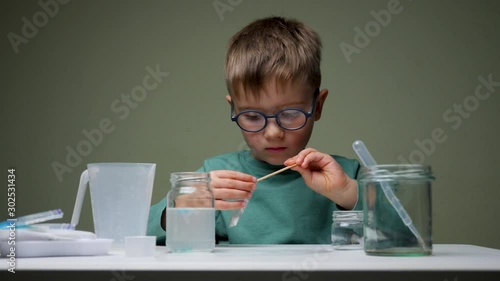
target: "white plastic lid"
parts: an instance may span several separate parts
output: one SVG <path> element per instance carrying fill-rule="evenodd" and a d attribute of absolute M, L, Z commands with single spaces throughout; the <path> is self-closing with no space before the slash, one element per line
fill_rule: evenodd
<path fill-rule="evenodd" d="M 154 236 L 129 236 L 125 238 L 125 253 L 127 257 L 151 257 L 155 255 L 156 237 Z"/>

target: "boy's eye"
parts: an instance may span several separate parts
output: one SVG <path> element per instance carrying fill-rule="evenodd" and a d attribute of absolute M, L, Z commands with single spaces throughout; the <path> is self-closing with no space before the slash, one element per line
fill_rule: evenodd
<path fill-rule="evenodd" d="M 280 114 L 280 118 L 289 119 L 294 119 L 299 117 L 304 114 L 303 113 L 299 111 L 295 110 L 285 110 Z"/>
<path fill-rule="evenodd" d="M 246 113 L 241 115 L 240 117 L 241 117 L 246 121 L 260 121 L 262 119 L 262 115 L 261 115 L 257 113 L 249 112 L 251 113 Z"/>

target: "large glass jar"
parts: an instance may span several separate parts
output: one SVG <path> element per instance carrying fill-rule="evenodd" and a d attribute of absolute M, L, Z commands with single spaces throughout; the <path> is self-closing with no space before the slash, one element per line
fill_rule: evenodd
<path fill-rule="evenodd" d="M 395 256 L 408 255 L 430 255 L 432 251 L 432 217 L 431 188 L 434 178 L 430 166 L 405 164 L 396 164 L 392 165 L 377 165 L 363 168 L 358 181 L 363 198 L 364 220 L 364 251 L 370 255 L 391 255 Z"/>
<path fill-rule="evenodd" d="M 215 220 L 214 197 L 210 185 L 210 177 L 209 173 L 195 172 L 179 172 L 171 174 L 171 190 L 167 193 L 166 224 L 166 245 L 171 252 L 206 251 L 213 251 L 215 244 Z"/>

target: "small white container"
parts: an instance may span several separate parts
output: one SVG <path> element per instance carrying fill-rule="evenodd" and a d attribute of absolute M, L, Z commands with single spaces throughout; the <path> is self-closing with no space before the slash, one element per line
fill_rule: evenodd
<path fill-rule="evenodd" d="M 125 238 L 125 253 L 127 257 L 153 257 L 155 253 L 156 240 L 156 236 L 129 236 Z"/>

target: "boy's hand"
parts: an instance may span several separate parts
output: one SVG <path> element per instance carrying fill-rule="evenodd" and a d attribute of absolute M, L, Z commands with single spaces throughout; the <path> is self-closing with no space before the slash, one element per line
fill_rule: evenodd
<path fill-rule="evenodd" d="M 352 209 L 357 201 L 357 183 L 346 174 L 342 168 L 330 155 L 323 153 L 311 148 L 306 148 L 297 155 L 285 161 L 284 165 L 289 166 L 297 163 L 298 165 L 291 169 L 299 172 L 302 176 L 306 184 L 313 190 L 335 202 L 339 205 L 347 209 Z"/>
<path fill-rule="evenodd" d="M 244 199 L 249 199 L 256 187 L 256 178 L 250 175 L 236 171 L 226 170 L 216 170 L 210 172 L 211 182 L 211 186 L 215 199 L 215 209 L 220 210 L 230 210 L 243 208 L 246 204 Z"/>

